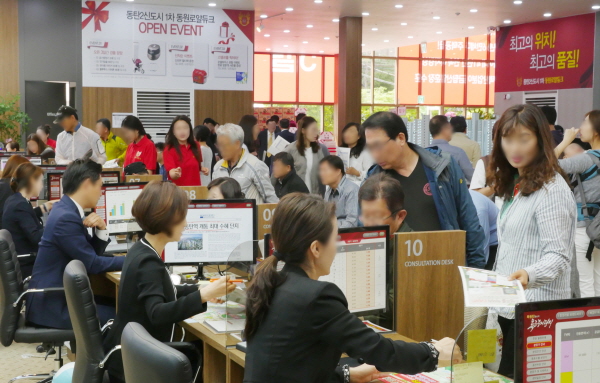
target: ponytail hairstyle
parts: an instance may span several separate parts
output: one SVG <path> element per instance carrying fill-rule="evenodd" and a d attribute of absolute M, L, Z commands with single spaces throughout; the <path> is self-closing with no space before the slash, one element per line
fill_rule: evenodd
<path fill-rule="evenodd" d="M 147 138 L 151 139 L 150 135 L 146 133 L 145 129 L 142 123 L 137 116 L 129 115 L 123 119 L 121 128 L 125 128 L 131 130 L 137 131 L 138 134 L 140 139 L 144 136 L 147 136 Z"/>
<path fill-rule="evenodd" d="M 38 178 L 43 175 L 43 170 L 39 167 L 29 162 L 26 162 L 19 165 L 14 172 L 11 179 L 10 186 L 14 193 L 19 192 L 24 189 L 29 192 L 34 181 Z"/>
<path fill-rule="evenodd" d="M 335 205 L 326 202 L 319 196 L 300 193 L 291 193 L 281 199 L 274 214 L 272 226 L 272 237 L 276 255 L 267 258 L 259 265 L 256 273 L 249 286 L 247 294 L 245 334 L 248 340 L 253 337 L 268 313 L 276 288 L 285 281 L 285 275 L 277 272 L 277 264 L 279 260 L 284 261 L 286 265 L 299 266 L 305 262 L 309 248 L 314 241 L 327 242 L 333 230 L 333 220 L 335 216 Z"/>

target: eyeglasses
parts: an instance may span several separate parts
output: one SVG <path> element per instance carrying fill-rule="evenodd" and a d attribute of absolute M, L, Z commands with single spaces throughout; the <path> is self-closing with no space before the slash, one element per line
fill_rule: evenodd
<path fill-rule="evenodd" d="M 361 215 L 361 220 L 364 221 L 372 221 L 381 222 L 386 220 L 394 216 L 399 212 L 405 209 L 403 208 L 393 212 L 388 216 L 383 218 L 379 217 L 369 216 Z"/>
<path fill-rule="evenodd" d="M 388 140 L 384 142 L 377 143 L 369 145 L 366 145 L 366 146 L 370 153 L 371 152 L 378 152 L 382 150 L 387 143 L 393 140 L 392 138 L 388 138 Z"/>

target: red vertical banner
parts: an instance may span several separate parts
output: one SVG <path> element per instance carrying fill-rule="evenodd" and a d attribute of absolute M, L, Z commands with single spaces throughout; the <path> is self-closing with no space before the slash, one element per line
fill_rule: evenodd
<path fill-rule="evenodd" d="M 496 74 L 496 92 L 585 88 L 591 88 L 593 84 L 593 68 L 595 25 L 595 13 L 538 22 L 506 27 L 502 27 L 497 33 Z"/>

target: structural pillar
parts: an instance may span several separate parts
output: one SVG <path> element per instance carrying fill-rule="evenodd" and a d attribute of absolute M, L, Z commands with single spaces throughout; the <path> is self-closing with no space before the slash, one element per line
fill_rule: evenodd
<path fill-rule="evenodd" d="M 339 28 L 339 45 L 336 113 L 336 138 L 338 143 L 342 142 L 341 130 L 346 123 L 351 122 L 361 122 L 361 65 L 362 49 L 361 45 L 362 41 L 362 17 L 344 17 L 340 19 Z"/>

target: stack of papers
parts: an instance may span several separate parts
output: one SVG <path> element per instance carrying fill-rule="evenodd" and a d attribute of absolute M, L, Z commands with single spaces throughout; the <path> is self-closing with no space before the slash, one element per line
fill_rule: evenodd
<path fill-rule="evenodd" d="M 379 380 L 380 382 L 391 383 L 451 383 L 450 376 L 451 378 L 451 372 L 450 367 L 444 367 L 430 373 L 424 373 L 415 375 L 399 374 L 393 374 L 387 377 L 381 378 Z M 514 382 L 511 380 L 488 370 L 484 370 L 482 382 L 490 382 L 509 383 Z"/>
<path fill-rule="evenodd" d="M 477 269 L 459 266 L 460 273 L 463 285 L 465 304 L 466 307 L 513 307 L 519 303 L 526 302 L 524 290 L 520 281 L 516 280 L 509 281 L 507 276 L 500 275 L 493 271 Z"/>
<path fill-rule="evenodd" d="M 205 325 L 217 333 L 237 332 L 244 331 L 246 319 L 230 319 L 228 320 L 216 320 L 218 321 L 209 320 L 204 322 Z"/>

